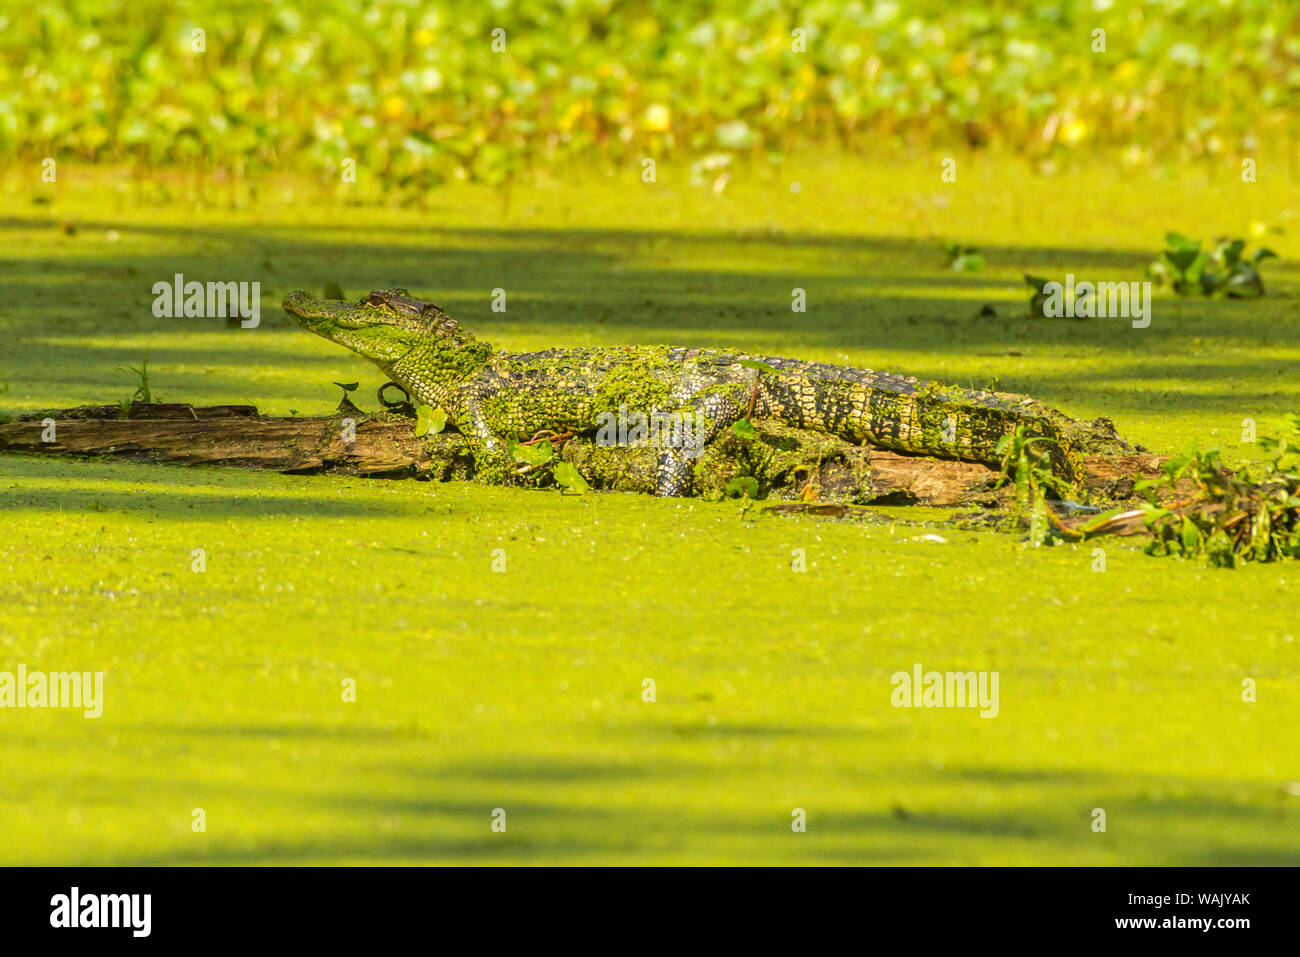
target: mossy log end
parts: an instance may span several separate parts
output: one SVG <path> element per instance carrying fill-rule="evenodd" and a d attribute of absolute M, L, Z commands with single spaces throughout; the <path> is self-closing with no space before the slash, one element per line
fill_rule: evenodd
<path fill-rule="evenodd" d="M 201 407 L 175 403 L 135 404 L 124 410 L 121 406 L 88 406 L 28 415 L 0 425 L 0 451 L 78 456 L 107 456 L 142 461 L 244 467 L 294 473 L 330 472 L 375 477 L 414 476 L 439 480 L 472 479 L 475 465 L 461 435 L 453 432 L 416 438 L 410 418 L 345 411 L 330 417 L 266 417 L 245 404 Z M 1006 503 L 1009 492 L 992 469 L 980 464 L 900 455 L 851 444 L 830 436 L 758 419 L 755 440 L 746 442 L 730 434 L 706 449 L 696 467 L 699 494 L 717 498 L 735 475 L 753 475 L 769 498 L 887 504 L 995 507 Z M 558 452 L 599 489 L 650 492 L 653 488 L 658 450 L 602 447 L 580 436 L 564 443 Z M 1122 501 L 1131 497 L 1134 480 L 1157 474 L 1162 458 L 1151 455 L 1088 458 L 1089 487 L 1094 499 Z"/>

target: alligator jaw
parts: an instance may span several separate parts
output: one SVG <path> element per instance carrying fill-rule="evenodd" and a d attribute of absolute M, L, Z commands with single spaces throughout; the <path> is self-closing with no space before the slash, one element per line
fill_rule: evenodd
<path fill-rule="evenodd" d="M 355 306 L 343 301 L 317 299 L 305 290 L 296 290 L 285 297 L 282 304 L 286 312 L 302 326 L 327 338 L 332 338 L 327 329 L 337 325 L 340 318 L 344 317 L 350 310 L 354 310 Z"/>

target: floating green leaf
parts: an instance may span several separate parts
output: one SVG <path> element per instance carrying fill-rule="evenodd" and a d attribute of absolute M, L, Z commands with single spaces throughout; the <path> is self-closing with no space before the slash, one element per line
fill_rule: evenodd
<path fill-rule="evenodd" d="M 960 272 L 978 271 L 985 266 L 985 258 L 975 247 L 965 246 L 950 242 L 944 242 L 944 248 L 949 260 L 949 266 L 952 270 Z"/>
<path fill-rule="evenodd" d="M 743 440 L 751 441 L 755 439 L 756 433 L 751 422 L 747 419 L 742 418 L 732 424 L 732 432 L 739 438 Z"/>
<path fill-rule="evenodd" d="M 441 433 L 445 427 L 448 417 L 446 412 L 441 408 L 433 408 L 425 404 L 417 407 L 416 411 L 417 417 L 415 432 L 416 436 L 432 435 Z"/>
<path fill-rule="evenodd" d="M 510 445 L 509 451 L 513 459 L 531 466 L 540 466 L 549 463 L 554 457 L 554 448 L 548 439 L 536 444 L 525 444 L 516 442 Z"/>
<path fill-rule="evenodd" d="M 560 461 L 554 466 L 553 473 L 555 480 L 561 487 L 580 494 L 590 491 L 590 486 L 577 468 L 568 462 Z"/>

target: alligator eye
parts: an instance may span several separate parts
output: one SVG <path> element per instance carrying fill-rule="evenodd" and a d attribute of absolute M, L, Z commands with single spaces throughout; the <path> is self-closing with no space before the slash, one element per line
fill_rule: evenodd
<path fill-rule="evenodd" d="M 365 303 L 374 307 L 379 307 L 385 305 L 387 301 L 386 297 L 381 292 L 371 292 L 366 298 Z"/>

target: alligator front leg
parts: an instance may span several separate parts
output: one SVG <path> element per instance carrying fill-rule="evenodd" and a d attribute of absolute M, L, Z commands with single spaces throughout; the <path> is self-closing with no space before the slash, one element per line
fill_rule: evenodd
<path fill-rule="evenodd" d="M 751 388 L 740 381 L 712 385 L 695 393 L 687 404 L 675 411 L 682 427 L 674 433 L 679 439 L 663 450 L 659 460 L 656 485 L 656 496 L 685 496 L 690 494 L 694 476 L 694 466 L 705 446 L 743 417 L 747 406 Z"/>
<path fill-rule="evenodd" d="M 458 413 L 455 420 L 457 429 L 464 436 L 475 461 L 475 475 L 477 480 L 489 484 L 507 484 L 514 475 L 517 466 L 510 457 L 507 441 L 494 433 L 475 395 L 462 395 L 458 404 Z"/>

